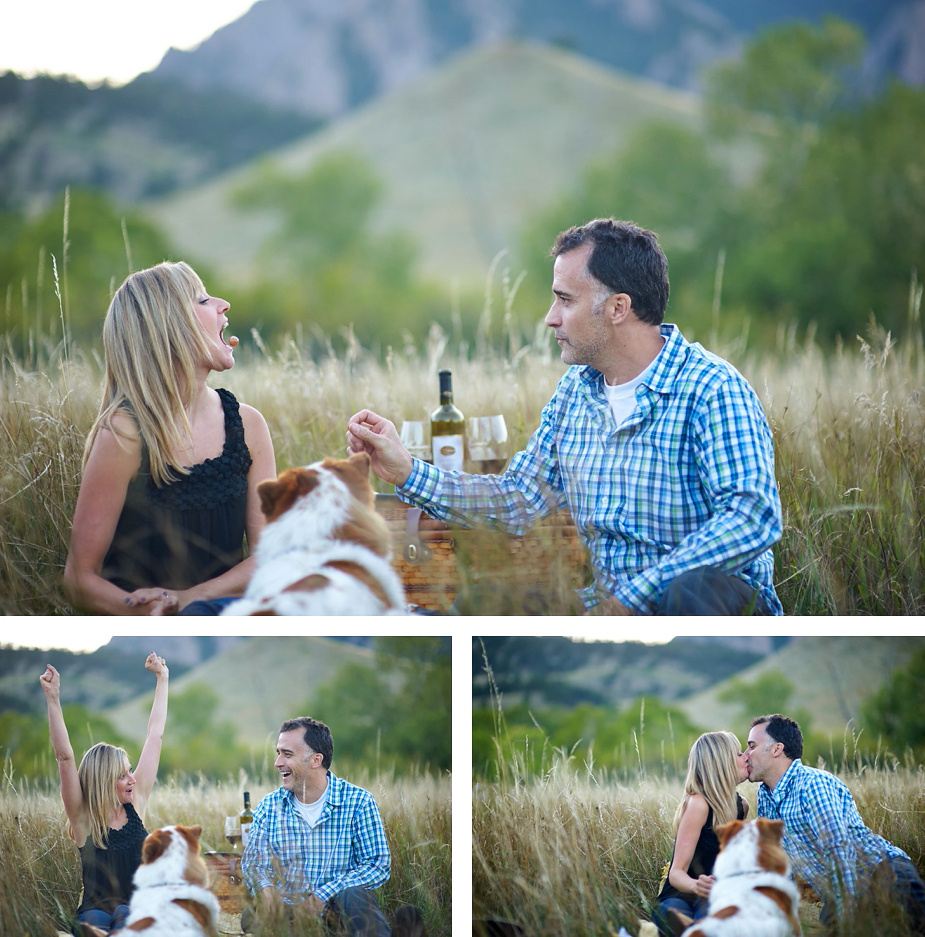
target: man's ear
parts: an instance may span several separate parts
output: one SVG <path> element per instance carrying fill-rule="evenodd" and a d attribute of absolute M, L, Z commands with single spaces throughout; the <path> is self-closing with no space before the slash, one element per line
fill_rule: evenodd
<path fill-rule="evenodd" d="M 625 321 L 632 314 L 632 299 L 628 294 L 622 292 L 611 294 L 607 300 L 607 309 L 609 317 L 612 323 L 619 324 Z"/>

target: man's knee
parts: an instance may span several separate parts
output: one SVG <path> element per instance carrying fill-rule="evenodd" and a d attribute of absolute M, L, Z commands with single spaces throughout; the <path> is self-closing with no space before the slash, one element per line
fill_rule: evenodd
<path fill-rule="evenodd" d="M 335 921 L 326 915 L 326 920 L 329 925 L 333 924 L 335 931 L 345 931 L 349 934 L 359 937 L 389 937 L 390 930 L 387 922 L 379 907 L 376 896 L 372 891 L 358 886 L 354 886 L 337 893 L 330 901 L 330 907 L 334 912 Z"/>
<path fill-rule="evenodd" d="M 757 591 L 738 576 L 725 573 L 713 567 L 701 567 L 683 573 L 671 580 L 658 601 L 657 615 L 695 616 L 700 615 L 731 615 L 766 614 L 766 608 Z"/>

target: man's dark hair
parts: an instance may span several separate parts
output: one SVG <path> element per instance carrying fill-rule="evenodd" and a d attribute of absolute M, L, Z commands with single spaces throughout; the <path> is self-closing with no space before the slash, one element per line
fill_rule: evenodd
<path fill-rule="evenodd" d="M 594 219 L 579 227 L 573 227 L 559 234 L 550 252 L 554 258 L 591 242 L 593 246 L 587 265 L 588 272 L 612 293 L 625 293 L 631 297 L 633 311 L 640 320 L 650 325 L 661 325 L 669 297 L 668 263 L 655 234 L 630 222 L 609 219 Z"/>
<path fill-rule="evenodd" d="M 321 753 L 323 757 L 322 766 L 326 769 L 330 767 L 333 755 L 333 739 L 329 728 L 326 724 L 308 717 L 298 717 L 285 721 L 280 728 L 280 734 L 297 729 L 304 729 L 303 741 L 314 752 Z"/>
<path fill-rule="evenodd" d="M 766 723 L 766 732 L 772 740 L 784 744 L 784 755 L 791 760 L 802 758 L 803 748 L 803 737 L 798 723 L 794 720 L 779 714 L 773 714 L 757 717 L 751 722 L 751 727 Z"/>

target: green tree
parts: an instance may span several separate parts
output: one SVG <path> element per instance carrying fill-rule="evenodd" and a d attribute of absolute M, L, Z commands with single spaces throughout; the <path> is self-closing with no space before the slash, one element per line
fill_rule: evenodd
<path fill-rule="evenodd" d="M 538 214 L 522 231 L 516 266 L 527 271 L 518 306 L 532 317 L 549 304 L 552 267 L 549 250 L 560 230 L 599 217 L 614 217 L 633 221 L 656 232 L 670 261 L 672 280 L 672 310 L 683 308 L 687 322 L 697 306 L 710 310 L 716 256 L 714 234 L 722 229 L 733 205 L 734 191 L 730 171 L 715 152 L 706 136 L 683 126 L 657 122 L 639 128 L 618 152 L 590 164 L 582 173 L 573 191 Z"/>
<path fill-rule="evenodd" d="M 40 338 L 61 339 L 63 318 L 74 336 L 86 341 L 98 338 L 113 291 L 132 270 L 154 265 L 170 257 L 171 251 L 163 234 L 137 212 L 121 209 L 106 195 L 90 188 L 71 191 L 67 200 L 67 241 L 64 237 L 65 195 L 61 194 L 51 207 L 30 221 L 7 215 L 10 224 L 0 226 L 0 306 L 3 331 L 18 336 L 23 343 Z"/>
<path fill-rule="evenodd" d="M 392 762 L 400 774 L 414 768 L 428 768 L 433 771 L 448 771 L 451 767 L 451 657 L 445 640 L 438 637 L 376 638 L 374 665 L 351 664 L 344 667 L 327 683 L 318 688 L 307 710 L 331 727 L 335 742 L 335 755 L 350 763 L 363 763 L 370 767 L 384 767 Z"/>
<path fill-rule="evenodd" d="M 167 731 L 170 743 L 163 746 L 159 771 L 162 776 L 175 772 L 191 775 L 200 775 L 215 779 L 228 777 L 249 764 L 252 754 L 238 742 L 234 724 L 219 718 L 220 697 L 209 685 L 196 683 L 190 685 L 180 692 L 171 694 Z"/>
<path fill-rule="evenodd" d="M 804 737 L 808 736 L 811 730 L 812 716 L 805 708 L 792 709 L 791 702 L 795 687 L 780 671 L 770 670 L 762 673 L 748 681 L 738 677 L 733 677 L 717 695 L 719 701 L 738 705 L 743 726 L 749 725 L 752 719 L 761 715 L 780 713 L 795 719 L 799 723 Z"/>
<path fill-rule="evenodd" d="M 238 308 L 262 329 L 294 331 L 303 327 L 331 336 L 353 323 L 364 336 L 364 344 L 382 340 L 398 342 L 403 330 L 424 331 L 431 320 L 440 317 L 447 304 L 434 289 L 418 281 L 415 273 L 416 251 L 408 235 L 374 232 L 373 217 L 383 195 L 383 184 L 365 160 L 349 151 L 325 155 L 304 173 L 286 174 L 268 163 L 232 196 L 238 208 L 264 212 L 276 225 L 260 249 L 265 271 L 256 285 L 239 298 Z"/>
<path fill-rule="evenodd" d="M 47 717 L 43 714 L 18 712 L 7 710 L 0 712 L 0 763 L 7 763 L 19 778 L 56 780 L 57 769 L 50 739 Z M 79 704 L 71 703 L 62 707 L 71 745 L 78 763 L 86 751 L 93 745 L 102 741 L 125 748 L 134 762 L 139 754 L 130 743 L 115 730 L 109 721 Z"/>
<path fill-rule="evenodd" d="M 760 133 L 769 129 L 755 117 L 762 116 L 773 120 L 775 135 L 787 130 L 800 133 L 809 125 L 824 123 L 835 113 L 853 102 L 852 77 L 862 64 L 865 45 L 863 34 L 857 27 L 835 16 L 827 16 L 818 27 L 807 22 L 794 21 L 768 27 L 746 44 L 740 59 L 713 67 L 706 75 L 705 107 L 712 131 L 729 136 L 736 135 L 746 128 Z"/>
<path fill-rule="evenodd" d="M 729 288 L 734 301 L 819 324 L 823 334 L 851 339 L 863 332 L 871 315 L 894 333 L 917 324 L 907 321 L 909 285 L 925 251 L 925 176 L 916 155 L 925 145 L 925 90 L 894 86 L 879 98 L 854 111 L 843 112 L 820 129 L 784 198 L 757 194 L 753 204 L 767 206 L 763 224 L 754 216 L 748 232 L 729 246 Z"/>
<path fill-rule="evenodd" d="M 895 670 L 884 685 L 862 705 L 862 723 L 875 737 L 880 735 L 897 755 L 903 754 L 908 747 L 920 756 L 925 753 L 925 649 L 913 655 L 906 666 Z"/>

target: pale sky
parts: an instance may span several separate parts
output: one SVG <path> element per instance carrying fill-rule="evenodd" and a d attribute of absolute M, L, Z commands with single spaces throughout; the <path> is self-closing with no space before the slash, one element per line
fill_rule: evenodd
<path fill-rule="evenodd" d="M 140 73 L 155 68 L 169 47 L 192 49 L 223 25 L 240 18 L 256 0 L 85 0 L 4 0 L 0 17 L 0 74 L 10 69 L 27 78 L 39 73 L 66 74 L 94 84 L 108 78 L 112 84 L 124 84 Z"/>

